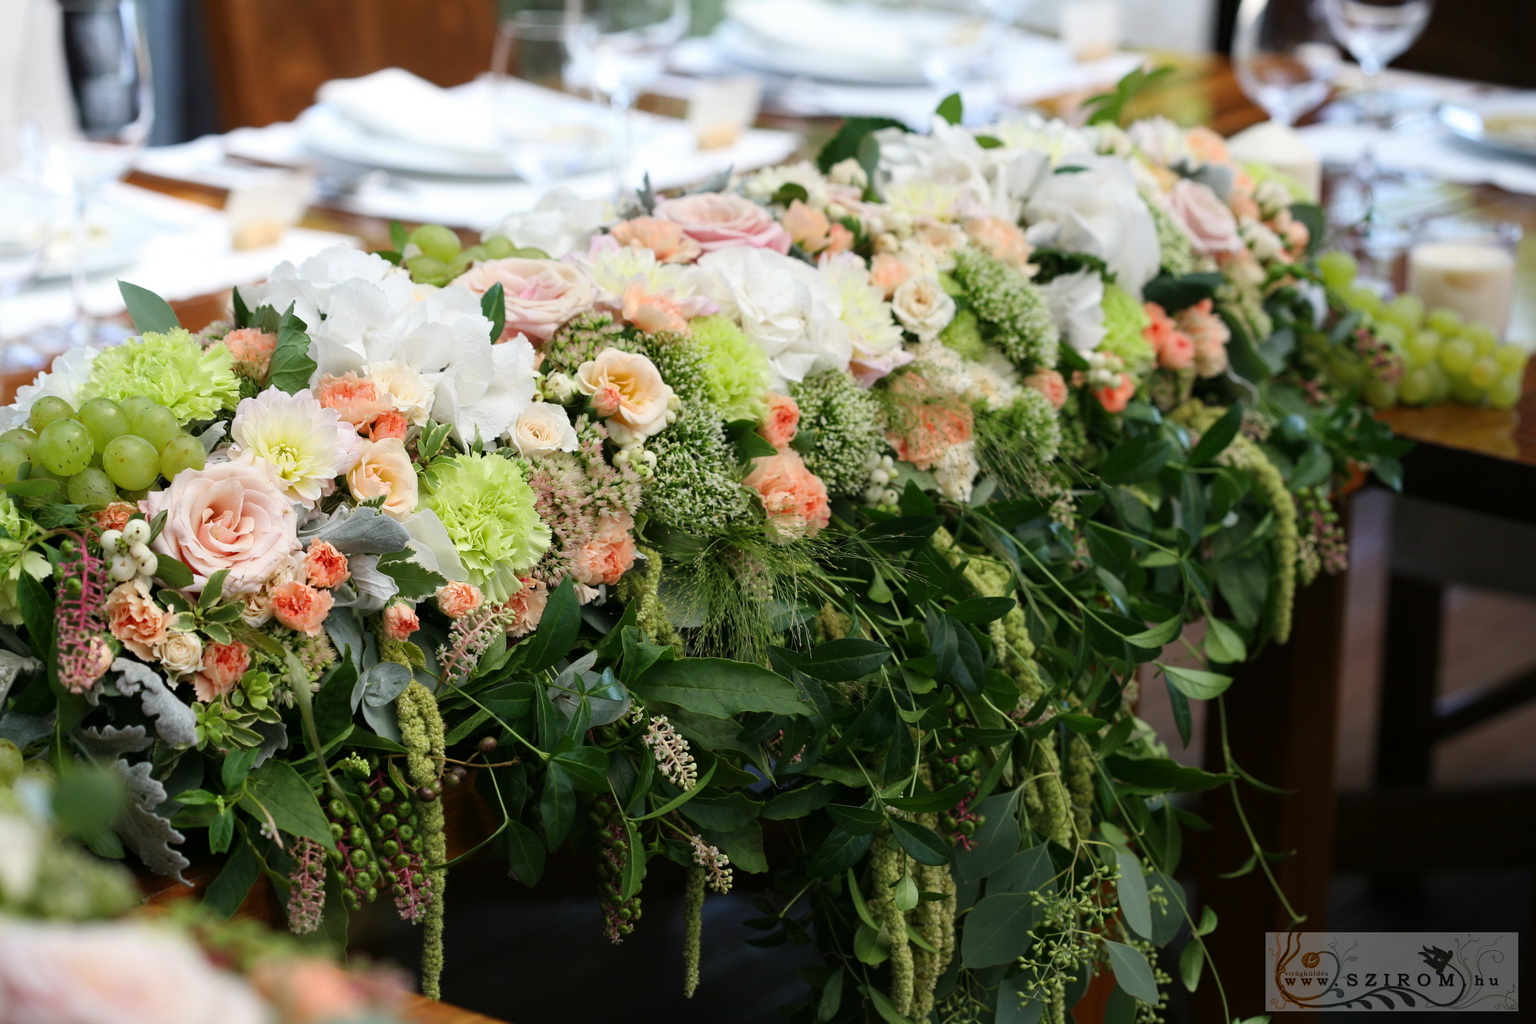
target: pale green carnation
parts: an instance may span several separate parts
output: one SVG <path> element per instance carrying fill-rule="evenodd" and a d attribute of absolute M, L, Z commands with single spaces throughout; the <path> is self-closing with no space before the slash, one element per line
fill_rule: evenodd
<path fill-rule="evenodd" d="M 471 582 L 478 586 L 492 605 L 501 604 L 520 589 L 519 575 L 535 567 L 551 542 L 551 531 L 536 512 L 536 496 L 517 464 L 498 455 L 466 454 L 435 464 L 427 475 L 423 506 L 437 513 L 468 571 Z"/>
<path fill-rule="evenodd" d="M 210 419 L 235 406 L 241 396 L 239 377 L 234 373 L 232 353 L 221 344 L 203 349 L 196 338 L 183 328 L 164 333 L 146 332 L 142 337 L 101 351 L 92 364 L 90 375 L 79 395 L 82 401 L 96 396 L 121 401 L 141 394 L 169 409 L 181 423 Z"/>
<path fill-rule="evenodd" d="M 1120 356 L 1132 376 L 1140 376 L 1150 369 L 1155 359 L 1155 354 L 1144 333 L 1151 322 L 1141 303 L 1128 292 L 1114 284 L 1106 284 L 1103 302 L 1106 334 L 1098 346 L 1098 350 Z"/>
<path fill-rule="evenodd" d="M 726 421 L 743 420 L 760 421 L 766 413 L 764 395 L 769 383 L 769 363 L 766 353 L 749 339 L 736 324 L 724 316 L 714 315 L 695 319 L 691 324 L 693 340 L 704 356 L 703 367 L 704 382 L 711 400 L 718 408 Z"/>

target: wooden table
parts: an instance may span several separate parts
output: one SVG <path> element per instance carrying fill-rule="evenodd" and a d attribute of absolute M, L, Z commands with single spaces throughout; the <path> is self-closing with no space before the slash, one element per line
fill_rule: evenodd
<path fill-rule="evenodd" d="M 1299 594 L 1293 640 L 1244 667 L 1226 699 L 1232 747 L 1252 775 L 1291 792 L 1284 797 L 1248 789 L 1244 803 L 1258 840 L 1268 850 L 1294 853 L 1274 867 L 1281 885 L 1310 931 L 1326 928 L 1337 798 L 1335 776 L 1346 577 L 1326 577 Z M 1383 416 L 1400 433 L 1422 443 L 1407 461 L 1407 492 L 1430 497 L 1452 495 L 1471 506 L 1504 514 L 1511 506 L 1512 488 L 1523 489 L 1525 514 L 1536 516 L 1536 377 L 1531 376 L 1518 414 L 1448 406 L 1395 410 Z M 1190 845 L 1197 860 L 1200 898 L 1220 908 L 1221 930 L 1215 953 L 1233 1012 L 1243 1017 L 1261 1012 L 1263 933 L 1290 925 L 1289 917 L 1257 873 L 1235 880 L 1216 880 L 1216 873 L 1236 868 L 1248 855 L 1247 843 L 1218 794 L 1203 809 L 1223 826 Z M 1177 74 L 1138 103 L 1137 114 L 1162 112 L 1186 122 L 1202 122 L 1228 135 L 1263 119 L 1264 114 L 1245 97 L 1225 60 L 1180 59 Z M 1530 239 L 1536 239 L 1536 198 L 1512 195 L 1490 187 L 1435 186 L 1428 195 L 1437 212 L 1466 212 L 1522 222 Z M 355 233 L 375 247 L 387 244 L 386 221 L 318 209 L 307 216 L 306 225 Z M 1511 337 L 1536 340 L 1536 263 L 1523 260 L 1524 278 Z M 178 305 L 185 322 L 193 327 L 226 313 L 227 296 L 211 296 Z M 218 192 L 196 186 L 139 177 L 134 182 L 195 200 L 218 203 Z M 773 127 L 797 127 L 816 140 L 828 136 L 828 123 L 774 119 Z M 441 1016 L 417 1019 L 467 1021 L 485 1019 L 438 1007 Z M 1078 95 L 1049 104 L 1059 111 L 1083 99 Z M 1208 1004 L 1198 1019 L 1219 1019 Z"/>

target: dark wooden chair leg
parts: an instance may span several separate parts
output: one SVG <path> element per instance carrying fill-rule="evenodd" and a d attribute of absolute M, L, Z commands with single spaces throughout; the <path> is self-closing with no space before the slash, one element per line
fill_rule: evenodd
<path fill-rule="evenodd" d="M 1443 641 L 1443 611 L 1446 587 L 1439 582 L 1392 574 L 1389 584 L 1379 706 L 1375 774 L 1375 788 L 1428 788 L 1432 780 L 1436 697 Z"/>

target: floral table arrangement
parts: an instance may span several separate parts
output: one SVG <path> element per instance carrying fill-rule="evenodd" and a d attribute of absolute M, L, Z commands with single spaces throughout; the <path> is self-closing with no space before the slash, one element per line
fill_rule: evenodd
<path fill-rule="evenodd" d="M 424 991 L 437 993 L 446 866 L 440 794 L 471 779 L 501 823 L 485 840 L 529 886 L 570 850 L 595 859 L 606 931 L 616 943 L 640 926 L 647 862 L 664 857 L 688 868 L 685 986 L 698 984 L 700 904 L 743 872 L 773 875 L 757 902 L 764 942 L 815 943 L 824 958 L 796 1019 L 824 1021 L 1061 1021 L 1094 975 L 1113 979 L 1115 1012 L 1152 1019 L 1170 983 L 1153 954 L 1180 936 L 1182 983 L 1197 985 L 1215 912 L 1196 913 L 1176 879 L 1186 829 L 1207 827 L 1177 794 L 1236 785 L 1245 772 L 1182 766 L 1134 710 L 1142 680 L 1166 686 L 1186 741 L 1192 701 L 1219 700 L 1237 664 L 1288 635 L 1294 589 L 1347 561 L 1333 494 L 1363 470 L 1394 484 L 1400 447 L 1349 390 L 1381 348 L 1316 269 L 1319 216 L 1283 178 L 1230 161 L 1218 136 L 1156 120 L 1116 126 L 1123 89 L 1082 129 L 1032 116 L 969 130 L 948 101 L 928 134 L 852 120 L 820 157 L 673 198 L 643 194 L 623 216 L 558 195 L 469 248 L 441 227 L 398 233 L 395 253 L 328 252 L 236 293 L 231 321 L 189 334 L 155 296 L 125 287 L 140 336 L 113 350 L 68 353 L 0 415 L 1 729 L 30 758 L 103 765 L 131 792 L 123 813 L 82 837 L 91 850 L 178 875 L 189 829 L 225 864 L 207 899 L 226 915 L 263 876 L 283 895 L 294 931 L 310 932 L 362 902 L 387 899 L 425 930 Z"/>

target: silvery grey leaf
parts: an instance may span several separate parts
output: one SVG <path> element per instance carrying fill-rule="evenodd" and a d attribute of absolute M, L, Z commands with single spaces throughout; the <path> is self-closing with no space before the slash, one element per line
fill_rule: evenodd
<path fill-rule="evenodd" d="M 22 748 L 50 734 L 53 729 L 54 715 L 36 716 L 12 712 L 0 716 L 0 739 L 7 739 Z"/>
<path fill-rule="evenodd" d="M 227 423 L 221 420 L 216 421 L 201 433 L 196 436 L 204 447 L 207 454 L 211 454 L 225 435 L 227 431 Z"/>
<path fill-rule="evenodd" d="M 359 617 L 350 611 L 333 609 L 332 613 L 327 616 L 324 625 L 328 636 L 339 655 L 345 657 L 350 650 L 354 664 L 362 665 L 365 652 L 364 633 Z"/>
<path fill-rule="evenodd" d="M 8 693 L 18 676 L 24 673 L 29 674 L 39 671 L 44 667 L 42 663 L 31 657 L 17 654 L 5 648 L 0 648 L 0 707 L 4 706 Z"/>
<path fill-rule="evenodd" d="M 373 507 L 356 507 L 349 512 L 336 514 L 311 529 L 307 527 L 300 535 L 305 539 L 325 540 L 344 554 L 377 554 L 402 550 L 409 545 L 410 536 L 406 528 Z"/>
<path fill-rule="evenodd" d="M 117 757 L 123 754 L 141 752 L 151 746 L 153 742 L 144 726 L 138 725 L 119 727 L 111 725 L 99 728 L 93 727 L 76 729 L 71 737 L 81 749 L 95 757 Z"/>
<path fill-rule="evenodd" d="M 171 843 L 180 843 L 185 838 L 167 820 L 156 813 L 156 809 L 166 801 L 166 793 L 161 783 L 150 776 L 151 763 L 146 761 L 131 765 L 118 759 L 114 765 L 128 792 L 129 798 L 123 812 L 114 823 L 114 830 L 146 866 L 157 873 L 174 878 L 184 884 L 190 884 L 181 873 L 190 863 L 182 853 L 171 848 Z"/>
<path fill-rule="evenodd" d="M 381 662 L 365 672 L 363 701 L 366 706 L 383 707 L 391 703 L 400 695 L 413 679 L 413 673 L 410 667 L 396 662 Z"/>
<path fill-rule="evenodd" d="M 349 557 L 351 576 L 347 582 L 332 591 L 336 607 L 351 607 L 360 613 L 366 614 L 381 610 L 398 591 L 398 586 L 394 580 L 377 569 L 378 556 L 368 554 L 356 554 Z"/>
<path fill-rule="evenodd" d="M 258 768 L 277 752 L 287 748 L 289 742 L 286 723 L 280 722 L 257 722 L 252 729 L 263 736 L 263 742 L 258 748 L 258 754 L 251 768 Z"/>
<path fill-rule="evenodd" d="M 116 684 L 118 690 L 125 695 L 140 694 L 144 711 L 155 719 L 157 731 L 160 738 L 175 746 L 190 746 L 196 742 L 196 717 L 192 709 L 173 694 L 159 674 L 141 663 L 125 658 L 118 658 L 112 664 L 111 671 L 118 673 Z"/>

